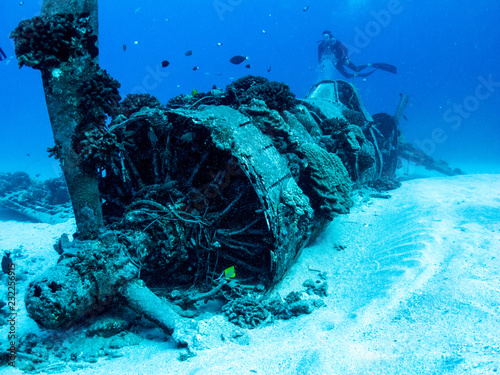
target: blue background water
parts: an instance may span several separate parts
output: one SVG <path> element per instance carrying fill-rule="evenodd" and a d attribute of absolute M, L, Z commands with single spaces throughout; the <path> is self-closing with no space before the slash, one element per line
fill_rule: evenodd
<path fill-rule="evenodd" d="M 378 71 L 364 81 L 359 78 L 354 80 L 369 113 L 386 112 L 393 114 L 397 106 L 400 92 L 408 94 L 411 99 L 401 126 L 407 140 L 419 146 L 434 158 L 446 160 L 468 172 L 500 172 L 500 64 L 498 16 L 500 12 L 500 3 L 490 0 L 435 1 L 309 0 L 186 0 L 162 1 L 144 1 L 100 2 L 100 65 L 122 84 L 121 95 L 133 92 L 148 92 L 165 103 L 173 96 L 194 90 L 209 91 L 214 84 L 223 88 L 233 80 L 247 74 L 262 75 L 270 79 L 287 83 L 298 97 L 303 97 L 320 76 L 317 61 L 317 43 L 324 29 L 330 29 L 337 38 L 350 47 L 352 61 L 357 64 L 372 62 L 384 62 L 396 65 L 399 70 L 397 75 Z M 45 149 L 53 143 L 39 72 L 26 67 L 19 69 L 15 58 L 0 62 L 0 171 L 25 170 L 31 174 L 52 177 L 58 174 L 57 161 L 48 158 Z M 2 0 L 0 4 L 0 45 L 8 56 L 14 56 L 14 44 L 8 37 L 20 20 L 38 15 L 42 1 L 26 0 L 21 6 L 19 0 Z M 235 54 L 248 55 L 251 69 L 230 64 L 228 60 Z M 162 70 L 161 60 L 170 60 L 170 66 Z M 183 55 L 188 49 L 193 51 L 192 57 Z M 201 69 L 193 72 L 194 65 Z"/>

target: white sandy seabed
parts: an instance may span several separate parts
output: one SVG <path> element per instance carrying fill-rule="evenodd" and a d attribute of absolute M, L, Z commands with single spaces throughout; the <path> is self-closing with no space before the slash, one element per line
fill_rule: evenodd
<path fill-rule="evenodd" d="M 198 322 L 197 355 L 185 361 L 178 361 L 179 349 L 174 349 L 172 343 L 145 339 L 139 345 L 122 348 L 120 358 L 104 359 L 73 372 L 69 368 L 59 373 L 88 374 L 239 374 L 364 374 L 500 374 L 500 175 L 483 174 L 407 181 L 398 189 L 390 192 L 390 199 L 371 199 L 354 207 L 350 214 L 337 217 L 315 243 L 303 251 L 299 259 L 276 289 L 283 297 L 293 290 L 303 290 L 302 283 L 318 270 L 328 272 L 329 295 L 324 298 L 326 305 L 310 314 L 244 332 L 247 339 L 238 343 L 220 339 L 232 326 L 222 315 L 208 316 Z M 18 275 L 20 285 L 25 285 L 36 274 L 57 261 L 57 255 L 51 246 L 61 234 L 74 232 L 74 221 L 57 225 L 32 224 L 0 221 L 0 249 L 14 250 L 14 260 L 25 275 Z M 20 291 L 18 327 L 19 332 L 39 332 L 36 324 L 23 313 L 22 296 Z M 0 342 L 5 346 L 7 333 L 5 325 L 0 332 Z M 21 374 L 20 370 L 3 367 L 0 373 Z"/>

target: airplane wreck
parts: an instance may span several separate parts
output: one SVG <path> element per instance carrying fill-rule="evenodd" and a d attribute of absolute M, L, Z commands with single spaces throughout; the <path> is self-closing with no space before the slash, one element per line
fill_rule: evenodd
<path fill-rule="evenodd" d="M 146 94 L 127 95 L 122 101 L 118 91 L 119 83 L 98 65 L 97 32 L 97 1 L 71 1 L 45 0 L 40 16 L 22 22 L 12 34 L 20 66 L 26 65 L 41 71 L 55 143 L 49 152 L 61 162 L 78 229 L 72 240 L 64 234 L 54 246 L 60 257 L 58 263 L 31 281 L 25 299 L 28 313 L 40 326 L 53 329 L 65 328 L 112 307 L 118 302 L 125 304 L 154 322 L 168 334 L 174 333 L 177 315 L 170 304 L 153 293 L 149 287 L 176 288 L 185 305 L 197 300 L 212 298 L 230 285 L 223 272 L 234 266 L 239 277 L 249 284 L 260 285 L 263 295 L 279 282 L 304 248 L 315 239 L 335 216 L 348 213 L 352 205 L 351 192 L 366 185 L 382 191 L 399 186 L 395 174 L 401 157 L 450 174 L 460 173 L 423 155 L 405 142 L 398 126 L 408 99 L 404 94 L 394 115 L 382 113 L 371 115 L 366 111 L 356 88 L 346 81 L 323 81 L 315 85 L 304 99 L 297 99 L 286 84 L 255 76 L 244 76 L 226 87 L 199 94 L 179 96 L 162 105 L 156 98 Z M 187 290 L 194 285 L 197 289 L 195 296 Z"/>

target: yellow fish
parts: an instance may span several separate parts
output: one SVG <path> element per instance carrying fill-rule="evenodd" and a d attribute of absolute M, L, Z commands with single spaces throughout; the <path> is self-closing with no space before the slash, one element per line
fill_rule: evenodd
<path fill-rule="evenodd" d="M 226 279 L 234 278 L 235 276 L 235 267 L 233 266 L 230 267 L 224 270 L 224 275 Z"/>

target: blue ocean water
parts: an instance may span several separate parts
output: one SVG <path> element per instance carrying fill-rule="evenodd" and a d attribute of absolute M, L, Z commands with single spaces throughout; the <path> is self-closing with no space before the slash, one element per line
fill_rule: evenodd
<path fill-rule="evenodd" d="M 313 84 L 320 79 L 317 58 L 317 46 L 323 30 L 329 30 L 349 48 L 352 61 L 357 64 L 376 62 L 390 63 L 399 67 L 397 76 L 380 71 L 365 79 L 357 78 L 352 81 L 359 89 L 364 104 L 371 114 L 381 112 L 394 113 L 401 93 L 409 94 L 410 100 L 401 127 L 407 140 L 435 158 L 445 160 L 467 172 L 500 173 L 500 110 L 500 62 L 498 18 L 500 3 L 490 0 L 435 1 L 397 0 L 382 1 L 366 0 L 333 1 L 329 0 L 216 0 L 134 1 L 129 0 L 118 3 L 101 1 L 99 9 L 100 45 L 100 65 L 121 83 L 121 94 L 146 92 L 157 97 L 164 103 L 177 94 L 188 94 L 194 89 L 202 92 L 210 90 L 213 85 L 223 88 L 234 80 L 247 74 L 262 75 L 270 79 L 287 83 L 298 97 L 304 97 Z M 10 33 L 21 20 L 39 14 L 42 0 L 3 0 L 0 4 L 0 46 L 10 58 L 0 62 L 0 172 L 24 170 L 33 175 L 38 174 L 43 178 L 56 176 L 59 172 L 57 161 L 48 158 L 45 150 L 53 141 L 39 72 L 26 67 L 18 69 Z M 234 55 L 247 55 L 248 61 L 240 65 L 232 65 L 228 60 Z M 163 60 L 171 62 L 167 68 L 160 68 Z M 184 55 L 187 50 L 193 51 L 191 56 Z"/>

